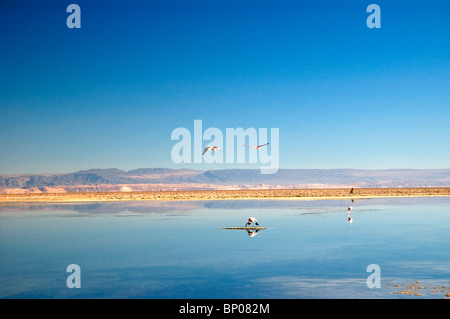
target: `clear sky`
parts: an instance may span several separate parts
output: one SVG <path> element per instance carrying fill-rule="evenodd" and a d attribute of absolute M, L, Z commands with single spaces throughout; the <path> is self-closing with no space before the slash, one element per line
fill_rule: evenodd
<path fill-rule="evenodd" d="M 243 164 L 175 164 L 171 159 L 171 149 L 177 142 L 171 140 L 171 132 L 179 126 L 193 131 L 194 120 L 202 120 L 203 128 L 216 127 L 225 132 L 225 128 L 279 128 L 280 168 L 450 168 L 450 2 L 446 0 L 400 1 L 363 0 L 315 1 L 257 0 L 113 1 L 40 1 L 2 0 L 0 6 L 0 173 L 72 172 L 92 168 L 117 168 L 125 170 L 146 167 L 159 167 L 205 169 L 257 167 Z M 73 2 L 81 7 L 81 28 L 68 29 L 66 7 Z M 372 3 L 379 4 L 381 11 L 381 28 L 368 29 L 366 7 Z"/>

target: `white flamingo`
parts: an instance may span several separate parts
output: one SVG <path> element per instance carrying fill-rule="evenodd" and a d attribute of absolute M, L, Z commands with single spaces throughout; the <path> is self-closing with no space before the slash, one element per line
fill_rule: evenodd
<path fill-rule="evenodd" d="M 256 218 L 252 217 L 251 216 L 248 220 L 248 221 L 245 226 L 246 227 L 250 226 L 251 224 L 255 223 L 256 226 L 260 225 L 259 224 Z"/>
<path fill-rule="evenodd" d="M 264 144 L 255 146 L 251 145 L 243 145 L 243 146 L 252 148 L 253 149 L 259 149 L 264 146 L 268 145 L 270 143 L 268 143 Z"/>
<path fill-rule="evenodd" d="M 221 149 L 220 148 L 219 146 L 208 146 L 204 148 L 202 155 L 203 155 L 209 150 L 213 151 L 217 151 Z"/>

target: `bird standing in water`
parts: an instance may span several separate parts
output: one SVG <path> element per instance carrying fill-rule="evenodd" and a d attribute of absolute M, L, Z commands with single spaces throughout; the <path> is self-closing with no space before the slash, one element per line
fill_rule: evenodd
<path fill-rule="evenodd" d="M 256 218 L 252 217 L 251 216 L 248 220 L 248 221 L 245 226 L 246 227 L 247 227 L 253 224 L 254 223 L 257 227 L 259 224 Z"/>

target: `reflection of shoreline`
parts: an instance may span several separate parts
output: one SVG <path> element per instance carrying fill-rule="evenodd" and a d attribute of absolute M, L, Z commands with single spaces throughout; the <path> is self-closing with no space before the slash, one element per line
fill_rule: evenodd
<path fill-rule="evenodd" d="M 437 187 L 435 188 L 362 188 L 354 189 L 352 193 L 347 189 L 292 189 L 282 190 L 278 189 L 250 190 L 224 190 L 202 191 L 171 191 L 149 192 L 115 192 L 93 193 L 64 193 L 52 194 L 48 193 L 30 194 L 0 194 L 0 204 L 9 204 L 23 202 L 71 202 L 76 203 L 80 202 L 129 201 L 137 201 L 141 200 L 154 201 L 189 201 L 193 200 L 197 201 L 222 200 L 260 200 L 264 199 L 271 200 L 327 200 L 348 199 L 391 198 L 430 197 L 450 196 L 450 187 Z"/>

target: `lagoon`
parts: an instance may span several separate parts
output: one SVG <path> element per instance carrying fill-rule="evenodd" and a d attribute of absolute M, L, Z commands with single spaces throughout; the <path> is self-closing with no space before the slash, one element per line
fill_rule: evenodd
<path fill-rule="evenodd" d="M 227 299 L 290 298 L 444 298 L 450 291 L 450 198 L 446 197 L 418 198 L 393 198 L 352 200 L 322 200 L 300 201 L 267 200 L 154 201 L 71 203 L 38 203 L 0 206 L 0 298 L 69 298 L 186 299 L 223 298 Z M 251 237 L 246 230 L 227 230 L 219 228 L 244 226 L 249 216 L 256 217 L 262 227 L 268 227 Z M 80 267 L 81 288 L 68 288 L 66 281 L 71 274 L 65 270 L 71 263 Z M 367 281 L 376 274 L 381 287 L 371 288 Z M 369 265 L 379 265 L 380 272 L 375 274 L 367 269 Z M 347 206 L 352 206 L 352 224 L 347 221 Z"/>

